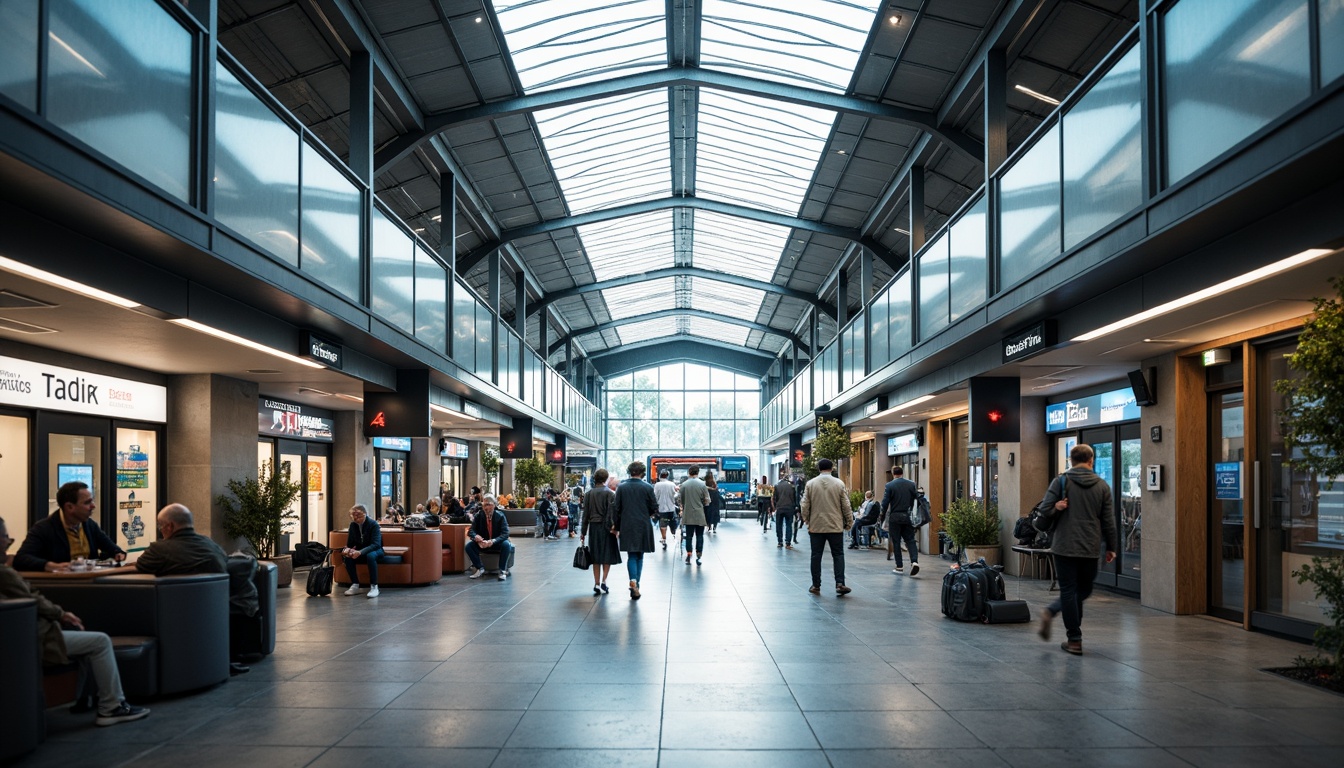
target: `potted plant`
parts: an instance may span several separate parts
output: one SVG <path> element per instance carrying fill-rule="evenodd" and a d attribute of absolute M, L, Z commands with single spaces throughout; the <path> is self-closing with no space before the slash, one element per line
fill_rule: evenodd
<path fill-rule="evenodd" d="M 532 458 L 515 461 L 514 470 L 514 478 L 522 497 L 536 497 L 539 491 L 552 482 L 555 477 L 555 469 L 547 463 L 544 456 L 537 452 Z"/>
<path fill-rule="evenodd" d="M 288 554 L 277 554 L 276 549 L 285 524 L 297 520 L 299 516 L 290 509 L 302 491 L 301 485 L 290 481 L 290 468 L 288 463 L 282 463 L 279 471 L 274 471 L 272 461 L 264 461 L 257 476 L 227 481 L 227 487 L 231 495 L 219 495 L 216 501 L 224 511 L 223 526 L 226 534 L 232 537 L 245 539 L 255 555 L 260 559 L 269 560 L 276 564 L 279 586 L 288 587 L 292 579 L 292 557 Z"/>
<path fill-rule="evenodd" d="M 485 447 L 481 453 L 480 461 L 481 469 L 485 476 L 483 486 L 487 491 L 493 487 L 496 476 L 497 477 L 501 467 L 501 460 L 498 451 L 492 447 Z"/>
<path fill-rule="evenodd" d="M 1000 521 L 996 505 L 984 503 L 966 496 L 955 500 L 945 513 L 938 515 L 944 530 L 957 547 L 964 551 L 967 561 L 972 562 L 983 557 L 989 565 L 1001 564 L 1000 547 Z"/>

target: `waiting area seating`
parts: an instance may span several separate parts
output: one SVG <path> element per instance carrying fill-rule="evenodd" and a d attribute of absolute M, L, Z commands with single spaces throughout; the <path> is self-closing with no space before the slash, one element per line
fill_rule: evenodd
<path fill-rule="evenodd" d="M 420 530 L 403 530 L 384 527 L 382 533 L 384 556 L 378 563 L 379 584 L 413 586 L 438 583 L 443 573 L 443 542 L 441 529 L 435 528 Z M 347 531 L 330 531 L 328 545 L 331 549 L 331 561 L 334 568 L 334 582 L 347 586 L 350 581 L 340 552 L 347 540 Z M 367 566 L 360 564 L 356 568 L 361 584 L 369 584 Z"/>

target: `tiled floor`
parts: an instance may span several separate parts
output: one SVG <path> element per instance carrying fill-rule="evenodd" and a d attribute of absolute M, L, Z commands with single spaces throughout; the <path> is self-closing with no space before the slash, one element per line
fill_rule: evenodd
<path fill-rule="evenodd" d="M 463 766 L 889 766 L 1200 766 L 1344 766 L 1344 699 L 1266 675 L 1258 667 L 1287 664 L 1306 648 L 1199 617 L 1176 617 L 1141 608 L 1135 600 L 1099 593 L 1088 603 L 1083 658 L 1064 653 L 1036 636 L 1032 625 L 988 626 L 954 623 L 939 614 L 941 563 L 926 557 L 920 578 L 894 576 L 881 551 L 846 551 L 851 596 L 834 596 L 827 555 L 821 597 L 810 596 L 806 537 L 796 551 L 780 550 L 747 520 L 733 520 L 710 539 L 703 566 L 687 565 L 670 549 L 647 556 L 641 601 L 627 598 L 624 565 L 613 568 L 610 596 L 592 596 L 590 574 L 570 568 L 574 540 L 549 543 L 519 538 L 517 568 L 508 582 L 449 577 L 433 588 L 383 590 L 381 597 L 307 598 L 300 583 L 280 595 L 278 651 L 247 674 L 203 693 L 155 702 L 148 720 L 112 728 L 96 729 L 87 716 L 52 713 L 50 739 L 22 766 L 365 766 L 382 763 Z M 1009 590 L 1039 608 L 1047 598 L 1045 583 L 1010 579 Z"/>

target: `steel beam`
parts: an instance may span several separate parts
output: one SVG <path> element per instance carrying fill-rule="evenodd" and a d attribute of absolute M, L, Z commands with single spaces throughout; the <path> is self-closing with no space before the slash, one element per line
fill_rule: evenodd
<path fill-rule="evenodd" d="M 741 326 L 756 331 L 777 336 L 798 345 L 803 345 L 802 340 L 791 332 L 763 324 L 709 311 L 686 308 L 672 308 L 611 321 L 597 325 L 573 329 L 570 333 L 558 340 L 548 348 L 548 355 L 553 354 L 565 343 L 573 339 L 618 328 L 628 324 L 652 320 L 684 316 L 705 318 Z"/>
<path fill-rule="evenodd" d="M 606 379 L 630 371 L 677 361 L 688 361 L 734 371 L 758 378 L 770 367 L 774 357 L 766 353 L 697 337 L 673 340 L 657 340 L 622 346 L 616 349 L 594 355 L 589 358 L 595 370 Z"/>
<path fill-rule="evenodd" d="M 425 116 L 423 129 L 400 136 L 378 153 L 375 167 L 380 171 L 393 165 L 427 139 L 455 126 L 513 115 L 567 106 L 638 92 L 681 86 L 703 87 L 743 94 L 761 96 L 783 102 L 909 125 L 936 137 L 955 150 L 976 161 L 983 160 L 982 143 L 960 130 L 941 127 L 932 111 L 899 106 L 817 89 L 812 89 L 730 73 L 677 64 L 662 69 L 516 97 Z"/>

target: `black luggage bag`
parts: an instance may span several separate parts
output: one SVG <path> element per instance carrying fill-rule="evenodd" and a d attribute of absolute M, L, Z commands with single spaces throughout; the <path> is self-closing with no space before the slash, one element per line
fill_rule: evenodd
<path fill-rule="evenodd" d="M 1002 601 L 1005 596 L 1004 582 L 1000 572 L 1001 566 L 988 566 L 983 559 L 976 562 L 953 567 L 944 577 L 941 608 L 944 615 L 959 621 L 979 621 L 984 619 L 987 602 L 991 600 Z"/>
<path fill-rule="evenodd" d="M 1025 600 L 986 600 L 983 621 L 988 624 L 1019 623 L 1025 623 L 1031 620 L 1030 608 Z"/>
<path fill-rule="evenodd" d="M 327 549 L 320 561 L 309 569 L 306 585 L 306 591 L 309 596 L 329 596 L 333 590 L 334 570 L 328 556 L 331 550 Z"/>

